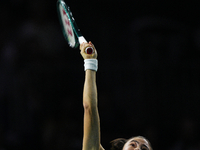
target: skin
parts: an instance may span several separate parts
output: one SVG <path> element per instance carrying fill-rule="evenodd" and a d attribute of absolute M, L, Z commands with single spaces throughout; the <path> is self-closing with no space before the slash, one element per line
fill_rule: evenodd
<path fill-rule="evenodd" d="M 151 147 L 148 141 L 145 139 L 141 137 L 134 137 L 130 139 L 125 143 L 125 144 L 123 148 L 123 150 L 151 150 Z"/>

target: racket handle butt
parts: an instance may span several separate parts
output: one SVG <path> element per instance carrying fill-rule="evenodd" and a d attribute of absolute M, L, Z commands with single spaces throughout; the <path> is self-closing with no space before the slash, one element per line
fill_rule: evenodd
<path fill-rule="evenodd" d="M 85 53 L 89 54 L 93 54 L 94 53 L 94 49 L 92 47 L 88 47 L 85 49 Z"/>
<path fill-rule="evenodd" d="M 87 43 L 86 39 L 82 36 L 78 37 L 78 39 L 80 44 L 85 43 Z"/>

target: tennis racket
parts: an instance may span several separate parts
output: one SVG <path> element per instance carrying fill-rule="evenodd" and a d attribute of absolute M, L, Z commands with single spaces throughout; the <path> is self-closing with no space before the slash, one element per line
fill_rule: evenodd
<path fill-rule="evenodd" d="M 79 44 L 85 43 L 83 42 L 87 43 L 86 39 L 83 36 L 80 31 L 80 30 L 77 25 L 71 11 L 70 10 L 69 6 L 62 0 L 58 0 L 57 3 L 57 9 L 60 22 L 62 27 L 62 31 L 64 35 L 64 36 L 68 43 L 70 47 L 75 48 L 76 48 L 80 45 Z M 91 47 L 87 47 L 85 50 L 86 53 L 88 54 L 92 54 L 94 51 L 95 50 Z"/>

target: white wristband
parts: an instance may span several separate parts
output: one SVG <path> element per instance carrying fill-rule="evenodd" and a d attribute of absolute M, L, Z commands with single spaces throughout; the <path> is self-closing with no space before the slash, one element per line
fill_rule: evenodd
<path fill-rule="evenodd" d="M 85 59 L 84 62 L 84 67 L 85 71 L 88 70 L 92 70 L 97 71 L 98 69 L 98 60 L 96 59 Z"/>

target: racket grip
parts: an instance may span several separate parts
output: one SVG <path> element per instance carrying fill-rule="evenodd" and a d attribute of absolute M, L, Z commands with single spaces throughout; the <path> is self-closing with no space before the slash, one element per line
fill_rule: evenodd
<path fill-rule="evenodd" d="M 93 54 L 94 53 L 94 49 L 92 47 L 88 47 L 85 49 L 85 53 L 89 54 Z M 87 43 L 86 39 L 82 36 L 78 37 L 78 39 L 80 44 L 85 43 Z"/>
<path fill-rule="evenodd" d="M 85 43 L 87 43 L 86 39 L 82 36 L 78 37 L 78 39 L 80 44 Z"/>

